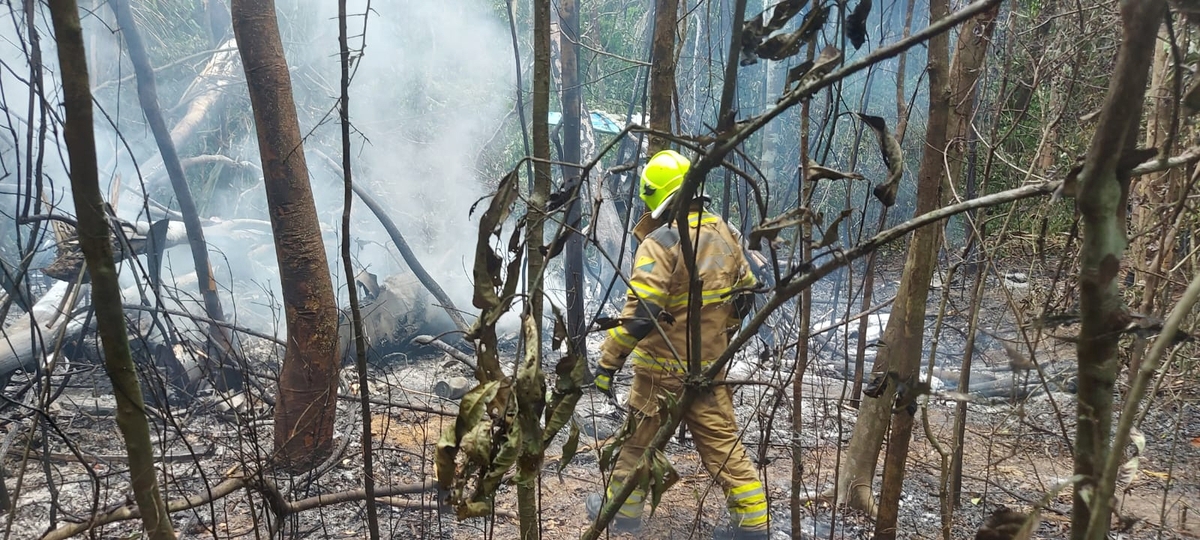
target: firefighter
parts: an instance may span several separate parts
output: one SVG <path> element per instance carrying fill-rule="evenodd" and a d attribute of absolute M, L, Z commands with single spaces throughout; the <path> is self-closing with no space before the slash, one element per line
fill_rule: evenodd
<path fill-rule="evenodd" d="M 608 330 L 595 375 L 596 388 L 612 397 L 611 385 L 614 374 L 632 360 L 634 377 L 628 401 L 628 427 L 631 433 L 621 447 L 606 494 L 592 493 L 586 500 L 587 513 L 594 520 L 604 502 L 626 482 L 638 482 L 647 469 L 633 470 L 669 411 L 661 410 L 658 396 L 668 393 L 680 396 L 688 367 L 688 286 L 689 278 L 681 246 L 681 235 L 669 210 L 691 164 L 686 157 L 668 149 L 652 156 L 641 176 L 640 195 L 649 211 L 637 224 L 632 234 L 639 240 L 621 325 Z M 742 251 L 739 234 L 718 216 L 704 211 L 705 196 L 694 200 L 688 209 L 689 240 L 693 242 L 702 293 L 691 301 L 700 302 L 700 335 L 689 338 L 700 341 L 700 366 L 706 370 L 727 347 L 731 334 L 739 327 L 753 296 L 747 291 L 757 283 Z M 713 538 L 768 539 L 768 507 L 763 486 L 739 438 L 728 385 L 711 385 L 683 415 L 683 421 L 691 433 L 704 466 L 724 490 L 732 523 L 717 529 Z M 611 525 L 616 531 L 631 532 L 639 529 L 646 493 L 636 488 L 620 509 Z"/>

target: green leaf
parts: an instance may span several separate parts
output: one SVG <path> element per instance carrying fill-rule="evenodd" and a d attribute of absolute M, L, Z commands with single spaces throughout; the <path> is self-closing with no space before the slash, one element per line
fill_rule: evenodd
<path fill-rule="evenodd" d="M 649 468 L 649 487 L 648 491 L 651 495 L 651 517 L 661 501 L 662 495 L 679 480 L 679 476 L 667 458 L 665 453 L 659 449 L 654 449 L 652 453 Z"/>
<path fill-rule="evenodd" d="M 490 460 L 492 440 L 492 423 L 489 419 L 485 418 L 477 423 L 464 435 L 460 441 L 460 448 L 467 458 L 481 466 L 487 466 Z"/>
<path fill-rule="evenodd" d="M 511 423 L 508 432 L 498 450 L 480 484 L 479 491 L 490 495 L 495 493 L 505 476 L 515 463 L 518 455 L 518 447 L 521 435 L 519 425 Z"/>
<path fill-rule="evenodd" d="M 456 442 L 461 439 L 480 422 L 492 401 L 496 398 L 500 385 L 499 381 L 491 381 L 477 386 L 465 394 L 460 402 L 459 412 L 455 425 Z"/>
<path fill-rule="evenodd" d="M 560 459 L 557 470 L 561 473 L 574 457 L 577 452 L 580 433 L 580 426 L 576 423 L 572 422 L 568 437 L 562 448 L 562 456 Z"/>
<path fill-rule="evenodd" d="M 436 444 L 435 469 L 438 484 L 444 490 L 450 489 L 456 476 L 456 466 L 455 459 L 458 449 L 455 425 L 449 425 L 443 431 Z"/>

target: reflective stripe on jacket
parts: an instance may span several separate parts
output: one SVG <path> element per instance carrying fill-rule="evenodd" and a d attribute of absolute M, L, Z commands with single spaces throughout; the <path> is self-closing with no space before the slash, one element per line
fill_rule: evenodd
<path fill-rule="evenodd" d="M 600 365 L 611 370 L 620 370 L 632 355 L 636 369 L 684 373 L 687 369 L 688 339 L 688 274 L 681 246 L 681 236 L 674 222 L 663 225 L 646 215 L 637 224 L 633 232 L 640 242 L 634 260 L 627 300 L 621 315 L 622 324 L 609 330 L 601 349 Z M 733 291 L 754 286 L 756 281 L 743 253 L 739 235 L 718 216 L 698 209 L 689 214 L 689 239 L 696 247 L 696 266 L 701 284 L 700 336 L 700 362 L 706 365 L 717 359 L 728 345 L 727 331 L 741 323 L 733 307 Z"/>

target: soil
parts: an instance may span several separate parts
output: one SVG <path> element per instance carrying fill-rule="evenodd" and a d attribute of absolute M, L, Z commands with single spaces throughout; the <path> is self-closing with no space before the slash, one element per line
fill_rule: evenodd
<path fill-rule="evenodd" d="M 3 515 L 5 538 L 36 538 L 52 528 L 131 501 L 122 441 L 112 416 L 114 404 L 102 370 L 83 361 L 69 366 L 72 376 L 41 422 L 27 408 L 9 405 L 0 415 L 4 431 L 6 487 L 17 502 L 15 510 Z M 1055 487 L 1072 476 L 1071 446 L 1075 401 L 1065 385 L 1021 399 L 979 399 L 970 403 L 964 450 L 963 493 L 951 525 L 951 538 L 970 538 L 990 513 L 1003 506 L 1024 512 L 1048 496 L 1035 538 L 1063 538 L 1068 533 L 1071 491 Z M 1141 425 L 1146 441 L 1135 477 L 1118 491 L 1120 522 L 1110 538 L 1200 538 L 1200 387 L 1189 358 L 1172 364 Z M 152 407 L 156 454 L 169 457 L 159 476 L 169 501 L 200 494 L 246 464 L 265 462 L 271 446 L 270 406 L 260 400 L 211 394 Z M 376 487 L 432 480 L 435 442 L 454 417 L 403 408 L 410 405 L 454 412 L 454 403 L 432 395 L 436 381 L 468 374 L 461 364 L 429 350 L 371 366 L 371 387 Z M 830 506 L 817 497 L 832 488 L 839 452 L 849 439 L 857 411 L 850 406 L 845 346 L 853 353 L 855 336 L 842 330 L 834 332 L 807 365 L 801 403 L 803 484 L 795 491 L 811 499 L 803 506 L 803 531 L 811 538 L 868 539 L 873 528 L 869 517 Z M 781 385 L 794 359 L 765 353 L 762 340 L 742 351 L 729 376 L 772 383 L 738 386 L 735 402 L 745 445 L 763 469 L 772 509 L 773 538 L 790 538 L 791 461 L 790 400 L 777 400 L 772 385 Z M 260 497 L 245 491 L 172 516 L 180 538 L 265 538 L 280 527 L 287 538 L 366 538 L 366 506 L 361 502 L 336 504 L 294 515 L 279 525 Z M 587 494 L 603 489 L 597 450 L 622 421 L 622 412 L 598 393 L 587 391 L 576 415 L 585 427 L 578 454 L 559 472 L 562 436 L 548 450 L 540 488 L 543 539 L 577 538 L 589 523 L 582 503 Z M 700 465 L 690 439 L 673 438 L 665 450 L 680 477 L 636 535 L 610 535 L 614 538 L 705 538 L 727 518 L 723 495 Z M 939 483 L 943 461 L 919 423 L 927 413 L 930 434 L 943 446 L 950 444 L 956 401 L 935 394 L 920 411 L 909 455 L 899 526 L 901 538 L 941 538 Z M 376 505 L 383 538 L 518 538 L 514 486 L 503 486 L 495 503 L 496 518 L 456 520 L 451 510 L 436 507 L 434 493 L 396 497 Z M 344 369 L 336 445 L 341 451 L 317 479 L 267 472 L 289 499 L 361 488 L 361 429 L 354 369 Z M 997 336 L 1015 336 L 1011 306 L 1038 305 L 1036 275 L 1025 286 L 996 277 L 987 297 L 983 324 Z M 938 344 L 937 368 L 959 370 L 964 336 L 948 330 Z M 966 329 L 967 287 L 952 283 L 944 325 Z M 282 353 L 274 345 L 255 341 L 245 345 L 261 373 L 272 373 Z M 997 339 L 980 338 L 976 359 L 981 368 L 1007 364 Z M 136 538 L 136 520 L 96 527 L 91 538 Z M 1045 338 L 1037 350 L 1043 363 L 1071 355 L 1074 348 Z M 877 299 L 894 293 L 895 271 L 881 274 Z M 9 397 L 28 380 L 19 374 L 4 393 Z M 931 293 L 930 314 L 937 314 L 941 290 Z M 832 290 L 818 289 L 817 298 L 832 298 Z M 879 319 L 868 334 L 878 334 Z"/>

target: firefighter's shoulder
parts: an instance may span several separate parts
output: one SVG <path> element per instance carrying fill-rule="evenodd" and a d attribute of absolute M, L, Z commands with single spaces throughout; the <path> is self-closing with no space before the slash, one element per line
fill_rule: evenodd
<path fill-rule="evenodd" d="M 645 240 L 652 240 L 667 249 L 675 247 L 680 242 L 680 236 L 678 232 L 674 227 L 666 226 L 662 226 L 647 235 Z"/>

